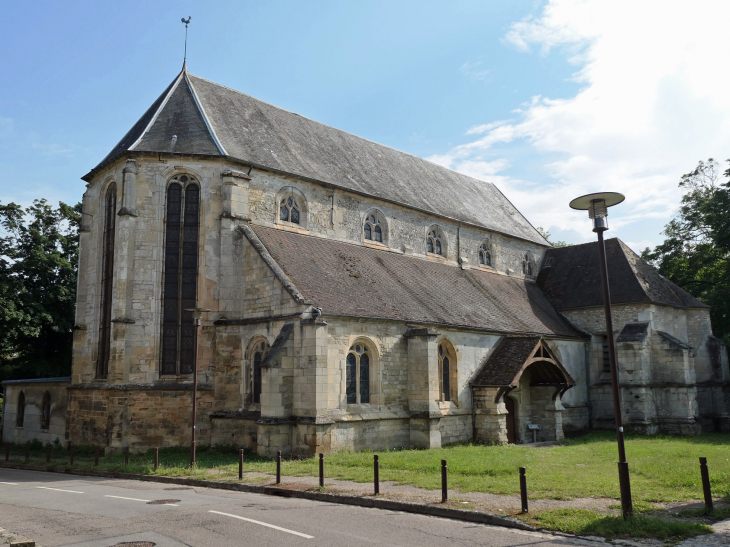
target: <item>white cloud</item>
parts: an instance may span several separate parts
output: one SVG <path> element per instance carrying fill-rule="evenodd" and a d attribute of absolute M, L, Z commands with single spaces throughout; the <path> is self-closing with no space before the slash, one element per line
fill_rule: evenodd
<path fill-rule="evenodd" d="M 625 236 L 643 244 L 656 234 L 630 233 L 633 222 L 654 218 L 667 221 L 679 202 L 681 192 L 676 185 L 681 175 L 691 170 L 699 160 L 711 157 L 724 159 L 730 156 L 730 76 L 726 66 L 730 53 L 725 27 L 730 15 L 730 2 L 631 1 L 591 2 L 572 0 L 553 0 L 539 14 L 514 23 L 502 41 L 527 52 L 536 45 L 543 56 L 558 47 L 577 67 L 575 78 L 585 85 L 573 98 L 536 97 L 516 111 L 516 121 L 479 124 L 466 131 L 468 135 L 479 135 L 478 139 L 456 147 L 431 159 L 456 170 L 487 177 L 505 169 L 486 156 L 495 144 L 521 140 L 538 160 L 543 159 L 545 178 L 539 184 L 511 179 L 508 171 L 496 181 L 533 224 L 568 231 L 585 224 L 584 215 L 569 211 L 566 204 L 569 198 L 594 191 L 613 190 L 627 195 L 625 204 L 612 212 L 612 228 L 625 230 Z"/>

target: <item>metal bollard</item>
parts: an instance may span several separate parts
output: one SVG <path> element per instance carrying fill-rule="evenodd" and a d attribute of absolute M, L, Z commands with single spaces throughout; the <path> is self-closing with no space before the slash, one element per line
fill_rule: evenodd
<path fill-rule="evenodd" d="M 28 462 L 29 460 L 29 451 L 30 453 L 29 446 L 29 442 L 27 442 L 25 446 L 25 462 Z"/>
<path fill-rule="evenodd" d="M 442 458 L 441 463 L 441 468 L 442 490 L 442 503 L 446 502 L 448 498 L 447 473 L 447 460 Z"/>
<path fill-rule="evenodd" d="M 100 448 L 96 447 L 94 449 L 94 466 L 98 466 L 99 464 L 99 449 Z"/>
<path fill-rule="evenodd" d="M 9 461 L 10 453 L 10 443 L 6 443 L 5 448 L 5 461 Z"/>
<path fill-rule="evenodd" d="M 519 467 L 520 478 L 521 500 L 522 509 L 522 513 L 528 513 L 528 501 L 527 492 L 526 471 L 525 467 Z"/>
<path fill-rule="evenodd" d="M 320 488 L 324 488 L 324 455 L 323 453 L 319 453 L 319 484 Z"/>
<path fill-rule="evenodd" d="M 129 463 L 129 448 L 127 445 L 124 450 L 124 464 L 126 467 Z"/>
<path fill-rule="evenodd" d="M 159 466 L 159 447 L 155 447 L 154 452 L 154 471 L 157 471 Z"/>
<path fill-rule="evenodd" d="M 46 463 L 49 464 L 51 460 L 51 448 L 52 448 L 50 444 L 47 444 L 46 449 Z"/>
<path fill-rule="evenodd" d="M 69 465 L 71 465 L 72 466 L 74 462 L 74 448 L 72 444 L 70 442 L 69 444 Z"/>
<path fill-rule="evenodd" d="M 280 484 L 281 482 L 281 451 L 277 451 L 276 470 L 276 484 Z"/>
<path fill-rule="evenodd" d="M 374 494 L 377 495 L 380 493 L 379 484 L 379 457 L 376 453 L 374 456 Z"/>
<path fill-rule="evenodd" d="M 700 461 L 701 475 L 703 487 L 705 504 L 706 509 L 713 510 L 713 503 L 710 483 L 706 457 L 700 457 L 699 460 Z"/>
<path fill-rule="evenodd" d="M 243 476 L 243 472 L 244 454 L 244 450 L 240 448 L 239 453 L 239 471 L 238 476 L 239 480 L 242 480 Z"/>

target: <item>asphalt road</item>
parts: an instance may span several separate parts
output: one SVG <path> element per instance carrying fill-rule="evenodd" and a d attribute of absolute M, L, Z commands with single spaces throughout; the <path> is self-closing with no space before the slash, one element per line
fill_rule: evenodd
<path fill-rule="evenodd" d="M 442 546 L 499 546 L 542 547 L 564 545 L 596 545 L 595 543 L 441 518 L 289 498 L 137 481 L 84 477 L 0 468 L 0 526 L 34 540 L 41 546 L 74 545 L 88 547 L 111 547 L 121 542 L 148 541 L 160 546 L 277 546 L 367 546 L 378 545 L 419 547 Z M 157 504 L 147 503 L 159 500 L 180 500 Z"/>

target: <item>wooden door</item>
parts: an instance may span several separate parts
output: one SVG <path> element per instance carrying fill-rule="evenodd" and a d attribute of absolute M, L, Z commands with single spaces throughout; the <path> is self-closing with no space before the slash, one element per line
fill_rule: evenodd
<path fill-rule="evenodd" d="M 510 397 L 505 397 L 505 401 L 507 412 L 506 420 L 507 424 L 507 435 L 508 443 L 514 444 L 516 441 L 516 432 L 515 411 L 515 407 L 514 400 Z"/>

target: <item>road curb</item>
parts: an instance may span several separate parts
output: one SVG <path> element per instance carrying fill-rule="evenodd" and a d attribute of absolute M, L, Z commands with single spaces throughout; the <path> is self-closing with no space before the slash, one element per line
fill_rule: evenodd
<path fill-rule="evenodd" d="M 141 474 L 49 466 L 39 466 L 8 462 L 0 462 L 0 468 L 50 472 L 62 474 L 136 480 L 186 486 L 213 488 L 218 489 L 304 499 L 325 502 L 412 513 L 504 527 L 529 531 L 537 531 L 537 529 L 518 520 L 494 514 L 430 505 L 371 497 L 354 496 L 302 490 L 292 490 L 284 488 L 186 478 L 145 475 Z"/>

